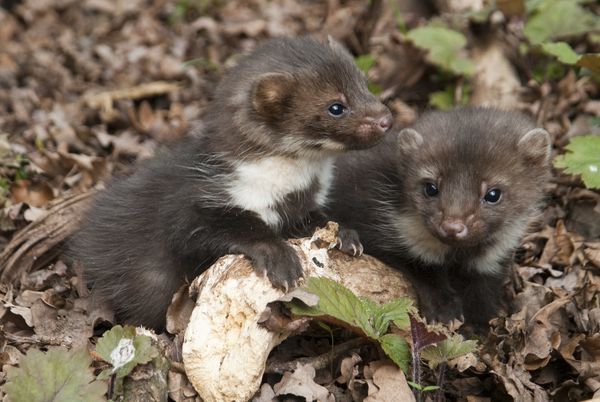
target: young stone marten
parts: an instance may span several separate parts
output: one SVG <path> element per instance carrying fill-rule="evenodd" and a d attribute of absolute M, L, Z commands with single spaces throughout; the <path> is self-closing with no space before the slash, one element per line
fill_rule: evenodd
<path fill-rule="evenodd" d="M 466 108 L 447 112 L 432 112 L 425 115 L 411 128 L 404 129 L 397 135 L 390 135 L 379 145 L 367 151 L 347 154 L 336 161 L 336 171 L 328 209 L 331 218 L 358 231 L 366 252 L 407 273 L 417 291 L 422 312 L 428 319 L 447 322 L 463 316 L 467 322 L 482 326 L 497 313 L 502 301 L 502 285 L 509 271 L 511 257 L 532 218 L 538 214 L 544 186 L 548 179 L 551 144 L 549 134 L 522 115 L 486 108 Z"/>
<path fill-rule="evenodd" d="M 216 92 L 216 98 L 208 107 L 202 132 L 191 135 L 168 151 L 142 164 L 132 176 L 112 183 L 96 199 L 72 245 L 75 256 L 83 262 L 86 278 L 95 293 L 111 302 L 119 320 L 155 328 L 163 328 L 167 308 L 174 293 L 186 278 L 191 279 L 203 271 L 220 256 L 230 253 L 243 254 L 250 258 L 256 271 L 267 276 L 274 285 L 283 288 L 294 286 L 302 274 L 301 265 L 294 251 L 284 240 L 288 236 L 305 234 L 313 226 L 325 222 L 321 208 L 327 200 L 335 156 L 343 151 L 370 147 L 379 141 L 392 125 L 391 112 L 368 91 L 366 77 L 356 66 L 350 54 L 334 40 L 324 43 L 305 37 L 272 40 L 261 46 L 225 74 Z M 358 240 L 351 230 L 343 232 L 345 251 L 352 253 Z"/>

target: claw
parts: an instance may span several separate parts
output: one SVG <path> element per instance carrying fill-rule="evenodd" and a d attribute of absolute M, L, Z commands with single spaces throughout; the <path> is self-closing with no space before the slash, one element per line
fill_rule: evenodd
<path fill-rule="evenodd" d="M 362 244 L 363 243 L 359 244 L 359 249 L 358 256 L 361 256 L 362 255 L 364 251 L 364 248 Z"/>
<path fill-rule="evenodd" d="M 352 243 L 353 256 L 356 256 L 357 252 L 357 249 L 355 245 L 353 244 Z"/>

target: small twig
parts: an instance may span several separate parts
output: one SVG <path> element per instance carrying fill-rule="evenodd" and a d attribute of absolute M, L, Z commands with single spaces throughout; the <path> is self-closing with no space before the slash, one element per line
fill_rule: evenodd
<path fill-rule="evenodd" d="M 31 344 L 57 346 L 65 346 L 69 348 L 71 347 L 72 343 L 64 339 L 59 338 L 42 336 L 38 335 L 34 335 L 30 337 L 25 337 L 16 335 L 6 332 L 3 336 L 11 343 L 19 345 L 22 344 Z"/>
<path fill-rule="evenodd" d="M 413 345 L 411 349 L 412 353 L 412 381 L 421 387 L 421 376 L 420 367 L 421 363 L 418 346 L 416 341 L 413 341 Z M 422 393 L 420 389 L 414 388 L 413 393 L 416 399 L 416 402 L 421 402 L 422 398 Z"/>
<path fill-rule="evenodd" d="M 283 374 L 286 372 L 295 370 L 298 364 L 304 365 L 309 364 L 317 370 L 326 368 L 332 364 L 334 360 L 348 351 L 368 342 L 366 339 L 358 337 L 333 347 L 330 351 L 314 357 L 309 357 L 301 358 L 286 362 L 268 362 L 264 373 L 275 374 Z"/>
<path fill-rule="evenodd" d="M 437 372 L 437 383 L 438 389 L 436 392 L 434 401 L 438 402 L 442 402 L 445 400 L 444 395 L 443 386 L 444 386 L 446 367 L 446 363 L 441 363 L 443 364 L 439 364 Z"/>
<path fill-rule="evenodd" d="M 107 391 L 107 396 L 109 400 L 112 400 L 112 398 L 114 394 L 115 382 L 116 378 L 116 374 L 112 374 L 109 378 L 108 390 Z"/>

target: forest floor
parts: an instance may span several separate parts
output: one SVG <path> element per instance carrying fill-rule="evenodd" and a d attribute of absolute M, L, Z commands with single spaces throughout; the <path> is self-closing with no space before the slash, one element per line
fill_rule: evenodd
<path fill-rule="evenodd" d="M 194 121 L 199 121 L 224 69 L 235 62 L 235 58 L 270 37 L 328 33 L 346 45 L 368 71 L 374 89 L 394 113 L 396 128 L 410 125 L 426 108 L 470 104 L 508 107 L 530 115 L 553 136 L 553 155 L 561 154 L 571 138 L 582 135 L 600 135 L 600 80 L 576 66 L 563 64 L 536 50 L 524 33 L 525 12 L 456 12 L 445 2 L 393 1 L 211 0 L 1 0 L 0 5 L 0 269 L 0 385 L 6 381 L 6 368 L 17 366 L 27 351 L 84 345 L 91 348 L 113 320 L 110 310 L 95 304 L 82 280 L 81 269 L 64 255 L 64 240 L 75 231 L 91 191 L 113 175 L 126 175 L 136 161 L 150 157 L 158 148 L 183 137 Z M 424 399 L 467 401 L 577 401 L 600 397 L 600 193 L 586 188 L 580 179 L 554 169 L 543 216 L 516 253 L 512 283 L 507 289 L 515 299 L 513 313 L 493 320 L 473 362 L 448 368 L 441 392 L 424 394 Z M 379 354 L 364 344 L 336 357 L 336 364 L 320 371 L 304 385 L 319 384 L 339 401 L 363 400 L 373 385 L 365 370 Z M 457 30 L 466 43 L 444 43 L 440 51 L 450 53 L 440 59 L 409 40 L 407 31 L 436 21 Z M 163 334 L 163 341 L 170 344 L 169 397 L 175 401 L 199 400 L 181 368 L 181 334 Z M 288 360 L 325 354 L 330 346 L 328 333 L 301 337 L 275 351 Z M 569 36 L 569 41 L 579 53 L 599 52 L 599 36 L 580 32 Z M 265 375 L 267 388 L 281 380 L 281 374 Z M 598 13 L 599 6 L 586 4 L 585 13 Z M 432 373 L 424 375 L 425 385 L 436 383 Z M 462 68 L 459 60 L 469 60 L 474 69 Z M 341 376 L 340 361 L 346 362 Z"/>

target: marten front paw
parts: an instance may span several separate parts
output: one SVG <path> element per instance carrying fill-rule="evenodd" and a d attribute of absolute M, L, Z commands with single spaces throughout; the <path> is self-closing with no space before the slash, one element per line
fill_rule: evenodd
<path fill-rule="evenodd" d="M 433 322 L 448 323 L 456 319 L 464 321 L 463 304 L 461 298 L 457 295 L 446 293 L 441 297 L 420 295 L 419 304 L 420 310 L 423 316 L 431 323 Z"/>
<path fill-rule="evenodd" d="M 252 260 L 254 270 L 259 274 L 265 275 L 275 287 L 281 288 L 286 291 L 291 288 L 296 287 L 298 281 L 303 275 L 303 270 L 299 259 L 294 249 L 284 242 L 265 242 L 253 245 L 245 254 Z"/>
<path fill-rule="evenodd" d="M 362 255 L 364 250 L 359 237 L 358 233 L 354 230 L 340 227 L 338 234 L 338 239 L 337 248 L 346 254 L 353 256 L 358 256 Z"/>

